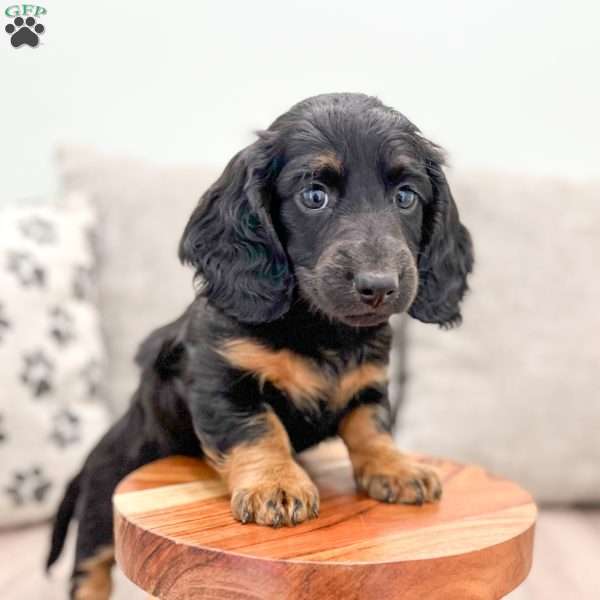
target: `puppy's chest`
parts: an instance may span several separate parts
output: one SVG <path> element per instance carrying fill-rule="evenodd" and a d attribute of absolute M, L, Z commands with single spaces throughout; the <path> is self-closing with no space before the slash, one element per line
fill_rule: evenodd
<path fill-rule="evenodd" d="M 267 382 L 282 393 L 301 411 L 316 411 L 324 402 L 332 413 L 341 411 L 354 396 L 364 389 L 385 384 L 387 380 L 387 362 L 384 358 L 360 359 L 354 356 L 342 357 L 341 353 L 330 350 L 320 350 L 310 357 L 286 348 L 276 349 L 269 348 L 257 341 L 245 338 L 227 341 L 219 352 L 231 366 L 254 376 L 262 389 Z"/>

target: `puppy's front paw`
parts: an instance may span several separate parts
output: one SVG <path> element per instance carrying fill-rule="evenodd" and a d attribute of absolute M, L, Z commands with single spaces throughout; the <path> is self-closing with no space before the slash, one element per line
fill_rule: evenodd
<path fill-rule="evenodd" d="M 234 517 L 243 523 L 255 522 L 259 524 L 275 527 L 286 525 L 294 525 L 318 516 L 319 506 L 319 495 L 316 487 L 300 467 L 296 469 L 291 469 L 289 473 L 264 473 L 259 480 L 249 485 L 233 490 L 231 500 L 231 508 Z"/>
<path fill-rule="evenodd" d="M 404 457 L 398 451 L 376 455 L 369 458 L 356 470 L 355 475 L 357 486 L 371 497 L 384 502 L 421 505 L 425 502 L 431 502 L 438 501 L 442 494 L 442 486 L 438 475 L 432 468 L 412 461 Z"/>

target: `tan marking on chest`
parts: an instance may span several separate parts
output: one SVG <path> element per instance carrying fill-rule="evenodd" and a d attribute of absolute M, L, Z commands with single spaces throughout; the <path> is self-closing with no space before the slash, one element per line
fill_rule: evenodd
<path fill-rule="evenodd" d="M 363 389 L 372 386 L 384 385 L 387 381 L 387 369 L 385 365 L 373 363 L 363 363 L 344 373 L 338 382 L 333 396 L 331 400 L 333 406 L 339 409 L 343 408 L 351 399 L 355 395 Z"/>
<path fill-rule="evenodd" d="M 364 363 L 350 369 L 337 378 L 320 370 L 314 362 L 287 349 L 272 350 L 257 342 L 247 339 L 236 339 L 226 342 L 219 352 L 232 366 L 251 373 L 258 379 L 261 386 L 268 382 L 286 394 L 299 409 L 317 410 L 319 399 L 327 399 L 333 408 L 340 409 L 359 391 L 371 385 L 380 385 L 387 380 L 386 366 L 373 363 Z"/>

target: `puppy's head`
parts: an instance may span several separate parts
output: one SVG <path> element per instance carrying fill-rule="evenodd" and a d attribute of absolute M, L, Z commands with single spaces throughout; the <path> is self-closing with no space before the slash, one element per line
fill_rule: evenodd
<path fill-rule="evenodd" d="M 438 147 L 424 139 L 410 121 L 375 98 L 357 94 L 330 94 L 305 100 L 277 119 L 254 143 L 235 156 L 215 184 L 205 193 L 187 225 L 180 246 L 180 259 L 193 265 L 204 281 L 204 292 L 211 302 L 241 322 L 258 323 L 277 319 L 286 313 L 296 293 L 328 318 L 354 326 L 373 326 L 385 322 L 391 314 L 406 311 L 419 320 L 450 326 L 460 320 L 459 303 L 467 288 L 466 278 L 473 265 L 471 238 L 462 224 L 442 169 L 443 155 Z"/>

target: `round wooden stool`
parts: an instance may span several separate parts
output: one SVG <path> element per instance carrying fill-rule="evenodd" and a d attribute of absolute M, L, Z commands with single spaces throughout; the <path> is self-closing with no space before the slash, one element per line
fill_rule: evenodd
<path fill-rule="evenodd" d="M 536 507 L 529 494 L 512 482 L 492 476 L 479 467 L 425 458 L 420 459 L 437 467 L 445 486 L 442 501 L 420 507 L 383 504 L 356 493 L 345 448 L 338 442 L 331 442 L 302 454 L 299 459 L 313 478 L 321 493 L 320 517 L 292 528 L 273 529 L 252 524 L 243 525 L 232 519 L 226 490 L 214 471 L 202 461 L 175 456 L 145 466 L 128 476 L 118 487 L 114 496 L 116 560 L 125 574 L 140 587 L 161 600 L 476 600 L 500 599 L 526 578 L 531 566 Z"/>

